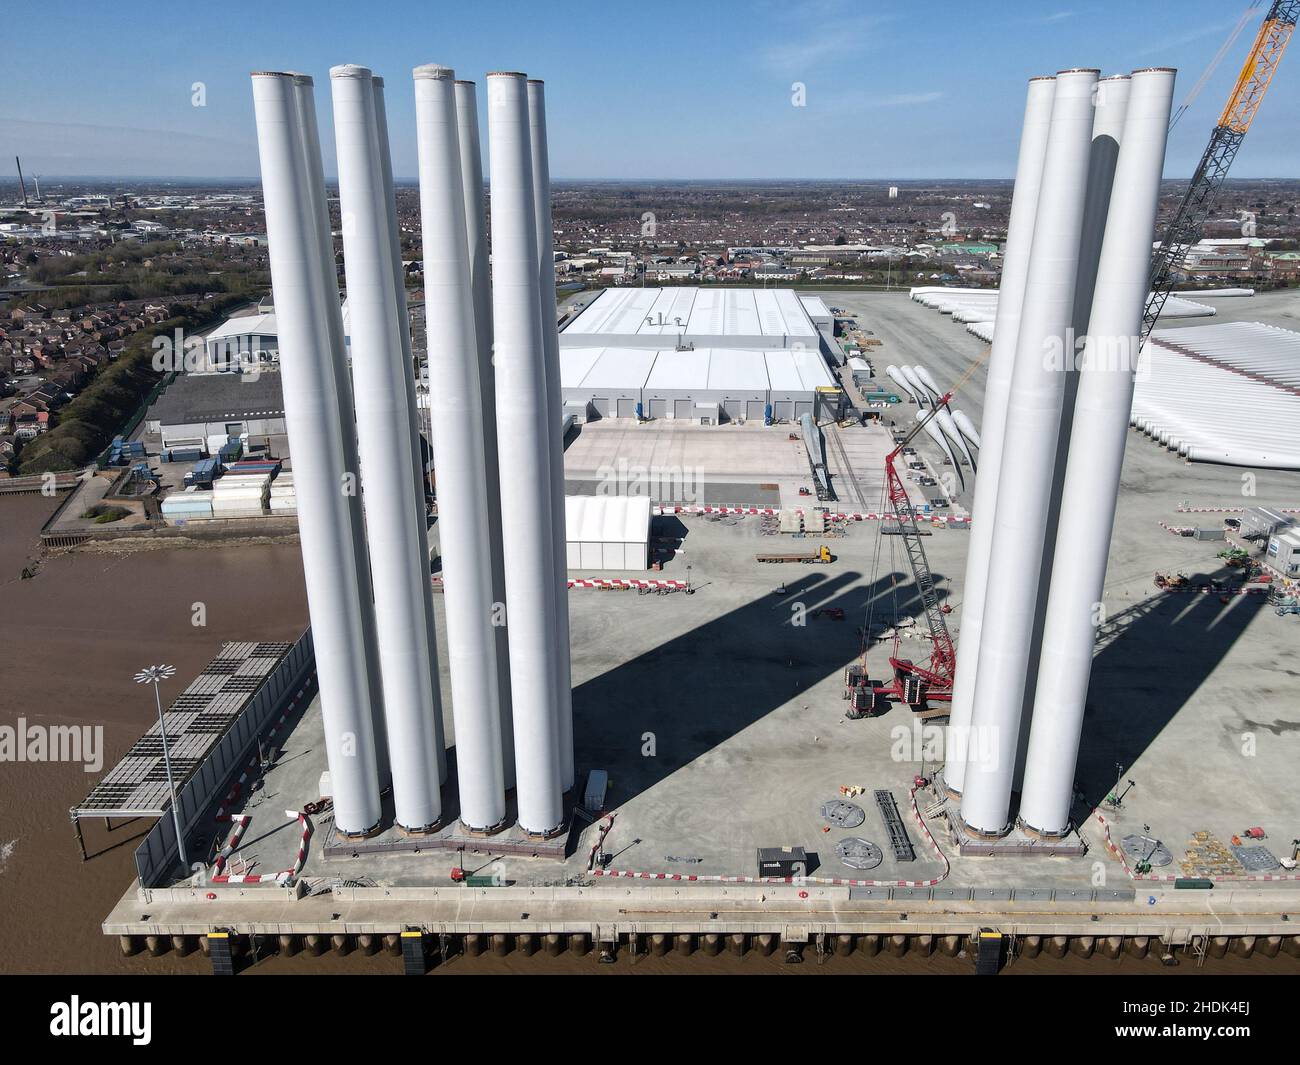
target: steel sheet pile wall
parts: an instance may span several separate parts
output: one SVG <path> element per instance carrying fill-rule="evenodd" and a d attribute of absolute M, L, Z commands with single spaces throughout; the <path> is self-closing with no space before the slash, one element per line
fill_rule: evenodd
<path fill-rule="evenodd" d="M 1017 207 L 1034 186 L 1017 181 L 986 405 L 958 670 L 944 776 L 950 792 L 961 798 L 961 820 L 976 837 L 1003 836 L 1013 824 L 1012 795 L 1023 772 L 1020 824 L 1028 834 L 1055 837 L 1068 830 L 1075 767 L 1132 391 L 1138 332 L 1147 293 L 1150 253 L 1174 73 L 1163 67 L 1099 81 L 1095 70 L 1064 71 L 1055 78 L 1046 130 L 1033 96 L 1048 93 L 1042 81 L 1033 82 L 1020 163 L 1032 174 L 1025 146 L 1042 153 L 1032 219 L 1016 230 Z M 1018 308 L 1010 301 L 1023 284 Z"/>

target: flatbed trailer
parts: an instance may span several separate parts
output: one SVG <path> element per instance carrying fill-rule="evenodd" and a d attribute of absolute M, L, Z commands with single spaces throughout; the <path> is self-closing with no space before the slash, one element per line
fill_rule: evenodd
<path fill-rule="evenodd" d="M 810 553 L 782 553 L 760 554 L 755 557 L 757 561 L 763 563 L 791 563 L 814 564 L 828 564 L 834 561 L 834 557 L 826 546 L 822 545 L 818 550 Z"/>

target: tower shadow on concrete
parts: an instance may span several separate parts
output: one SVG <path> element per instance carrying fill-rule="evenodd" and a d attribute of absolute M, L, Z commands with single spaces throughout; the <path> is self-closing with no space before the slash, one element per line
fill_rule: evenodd
<path fill-rule="evenodd" d="M 591 767 L 607 768 L 617 783 L 617 801 L 623 804 L 843 669 L 860 651 L 860 629 L 873 602 L 877 612 L 917 617 L 922 605 L 909 576 L 890 572 L 867 584 L 860 584 L 861 573 L 848 571 L 832 575 L 804 573 L 786 582 L 787 595 L 768 592 L 738 608 L 706 622 L 574 688 L 573 700 L 579 786 Z M 646 733 L 654 734 L 656 757 L 640 756 Z M 844 621 L 814 616 L 815 610 L 843 609 Z M 795 602 L 802 604 L 807 624 L 791 625 Z"/>
<path fill-rule="evenodd" d="M 1075 817 L 1086 816 L 1114 789 L 1122 765 L 1125 776 L 1139 757 L 1212 674 L 1257 614 L 1269 608 L 1265 594 L 1232 595 L 1226 606 L 1215 593 L 1159 591 L 1128 610 L 1132 617 L 1094 657 L 1075 781 L 1087 809 L 1075 808 Z M 1212 573 L 1190 575 L 1191 585 L 1239 582 L 1240 572 L 1222 567 Z"/>

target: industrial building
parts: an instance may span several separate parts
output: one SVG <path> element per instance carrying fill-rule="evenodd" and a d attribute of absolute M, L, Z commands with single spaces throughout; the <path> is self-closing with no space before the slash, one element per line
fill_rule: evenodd
<path fill-rule="evenodd" d="M 284 435 L 286 431 L 283 387 L 280 373 L 271 369 L 254 375 L 220 374 L 178 375 L 146 413 L 145 425 L 148 432 L 160 434 L 163 450 L 194 445 L 213 452 L 232 436 L 249 441 Z"/>
<path fill-rule="evenodd" d="M 634 571 L 648 569 L 651 504 L 648 496 L 597 495 L 593 496 L 565 496 L 566 552 L 568 568 L 575 570 L 613 570 Z"/>
<path fill-rule="evenodd" d="M 268 308 L 259 307 L 256 314 L 237 314 L 228 318 L 205 335 L 203 339 L 204 362 L 197 372 L 213 373 L 264 367 L 277 362 L 279 357 L 279 327 L 273 306 Z M 341 303 L 345 349 L 350 345 L 350 312 L 346 300 Z"/>
<path fill-rule="evenodd" d="M 820 350 L 820 335 L 807 306 L 792 289 L 750 289 L 671 287 L 604 289 L 560 333 L 561 347 L 617 346 L 656 349 L 671 345 L 715 348 L 728 347 L 752 350 L 787 349 Z M 815 305 L 814 309 L 824 323 L 830 314 Z"/>
<path fill-rule="evenodd" d="M 1269 563 L 1286 577 L 1300 577 L 1300 530 L 1290 529 L 1268 539 L 1267 556 Z"/>
<path fill-rule="evenodd" d="M 561 347 L 560 352 L 561 380 L 566 412 L 579 422 L 601 418 L 689 419 L 701 424 L 752 421 L 791 421 L 816 409 L 818 390 L 838 388 L 821 355 L 810 351 L 730 348 L 660 349 L 609 347 Z"/>

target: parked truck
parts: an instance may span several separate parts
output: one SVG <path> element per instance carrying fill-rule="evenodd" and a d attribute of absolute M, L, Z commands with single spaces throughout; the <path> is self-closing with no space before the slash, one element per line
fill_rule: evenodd
<path fill-rule="evenodd" d="M 816 551 L 809 553 L 782 553 L 762 554 L 756 555 L 756 561 L 764 563 L 793 563 L 816 564 L 829 564 L 835 560 L 826 546 L 822 545 Z"/>

